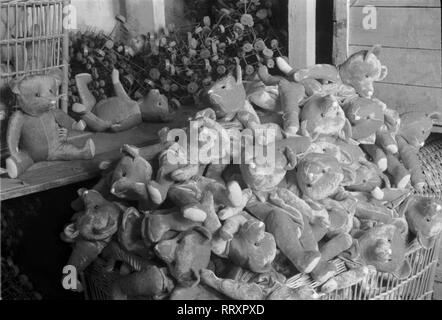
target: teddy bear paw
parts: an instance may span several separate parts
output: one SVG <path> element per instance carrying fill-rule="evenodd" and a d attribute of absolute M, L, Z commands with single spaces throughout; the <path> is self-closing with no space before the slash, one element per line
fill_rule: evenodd
<path fill-rule="evenodd" d="M 86 153 L 87 153 L 86 157 L 87 159 L 91 159 L 94 158 L 95 154 L 95 145 L 93 140 L 92 139 L 88 139 L 86 142 L 85 146 L 84 148 Z"/>
<path fill-rule="evenodd" d="M 207 217 L 207 213 L 202 209 L 197 207 L 197 206 L 192 205 L 192 206 L 185 207 L 182 209 L 183 215 L 186 218 L 193 221 L 198 222 L 203 222 L 205 221 Z"/>
<path fill-rule="evenodd" d="M 147 185 L 147 189 L 150 197 L 153 203 L 158 205 L 164 202 L 165 200 L 165 194 L 164 196 L 162 191 L 161 193 L 161 185 L 159 184 L 155 181 L 149 181 Z"/>
<path fill-rule="evenodd" d="M 18 169 L 17 165 L 13 159 L 9 158 L 7 159 L 6 160 L 6 169 L 10 178 L 13 179 L 17 178 L 19 169 Z"/>
<path fill-rule="evenodd" d="M 86 124 L 84 120 L 79 120 L 79 121 L 74 123 L 72 127 L 73 130 L 84 131 L 86 128 Z"/>
<path fill-rule="evenodd" d="M 72 111 L 79 114 L 84 114 L 87 110 L 86 106 L 82 104 L 78 103 L 74 103 L 72 106 Z"/>

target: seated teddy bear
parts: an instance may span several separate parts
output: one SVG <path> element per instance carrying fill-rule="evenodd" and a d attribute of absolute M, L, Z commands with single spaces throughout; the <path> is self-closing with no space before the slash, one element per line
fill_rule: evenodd
<path fill-rule="evenodd" d="M 15 178 L 21 174 L 36 161 L 42 161 L 88 159 L 94 158 L 95 146 L 92 139 L 88 139 L 81 148 L 67 142 L 60 134 L 59 126 L 69 129 L 78 130 L 84 130 L 85 126 L 83 121 L 77 122 L 61 110 L 56 108 L 56 104 L 59 97 L 56 92 L 61 83 L 61 75 L 57 72 L 45 75 L 32 75 L 16 81 L 12 86 L 12 90 L 17 96 L 18 110 L 13 113 L 9 120 L 7 138 L 7 143 L 10 155 L 5 162 L 9 177 Z"/>

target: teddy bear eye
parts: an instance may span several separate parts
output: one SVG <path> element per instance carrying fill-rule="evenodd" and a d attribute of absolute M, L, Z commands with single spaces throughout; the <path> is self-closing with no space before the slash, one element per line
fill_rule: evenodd
<path fill-rule="evenodd" d="M 226 89 L 226 85 L 222 85 L 221 88 L 222 89 Z"/>
<path fill-rule="evenodd" d="M 36 97 L 40 97 L 40 93 L 36 93 L 35 95 Z"/>

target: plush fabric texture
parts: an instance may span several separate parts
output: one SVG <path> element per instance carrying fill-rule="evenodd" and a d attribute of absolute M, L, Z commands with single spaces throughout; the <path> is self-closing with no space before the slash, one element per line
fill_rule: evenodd
<path fill-rule="evenodd" d="M 31 165 L 33 161 L 54 160 L 90 159 L 94 156 L 95 148 L 92 139 L 87 140 L 84 146 L 80 148 L 72 144 L 66 142 L 64 138 L 60 136 L 59 127 L 63 127 L 69 130 L 74 128 L 77 123 L 70 117 L 60 110 L 55 109 L 58 98 L 55 94 L 61 82 L 59 73 L 44 75 L 35 75 L 29 76 L 15 82 L 12 87 L 13 92 L 17 95 L 18 106 L 19 110 L 12 115 L 9 121 L 7 137 L 8 148 L 11 156 L 7 161 L 8 172 L 11 177 L 15 177 L 19 175 Z M 29 157 L 32 161 L 23 161 Z"/>

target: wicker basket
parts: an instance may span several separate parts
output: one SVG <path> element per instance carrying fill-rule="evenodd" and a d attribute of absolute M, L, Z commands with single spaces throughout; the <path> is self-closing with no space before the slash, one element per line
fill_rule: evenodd
<path fill-rule="evenodd" d="M 406 256 L 411 268 L 410 276 L 402 280 L 395 277 L 390 274 L 377 272 L 371 275 L 364 282 L 345 289 L 335 291 L 329 294 L 323 295 L 320 299 L 327 300 L 432 300 L 433 286 L 440 248 L 440 237 L 430 249 L 424 249 L 415 241 L 411 242 L 407 251 Z M 425 196 L 442 198 L 442 140 L 434 140 L 420 150 L 419 157 L 428 182 L 421 195 Z M 82 274 L 82 282 L 85 286 L 85 299 L 100 300 L 110 299 L 110 284 L 119 276 L 112 272 L 105 272 L 102 261 L 98 260 Z M 319 286 L 308 274 L 298 274 L 287 280 L 287 285 L 293 288 L 308 285 L 314 288 Z M 344 272 L 347 268 L 344 260 L 338 259 L 334 260 L 339 272 Z"/>
<path fill-rule="evenodd" d="M 8 89 L 8 83 L 13 79 L 32 74 L 47 73 L 55 69 L 61 69 L 63 73 L 60 95 L 60 108 L 67 113 L 68 65 L 68 47 L 69 43 L 68 32 L 63 26 L 64 10 L 71 0 L 1 0 L 0 5 L 0 88 L 1 108 L 5 108 L 6 115 L 0 122 L 1 131 L 0 138 L 1 145 L 0 149 L 2 158 L 7 157 L 6 135 L 7 121 L 14 108 L 14 97 Z"/>

